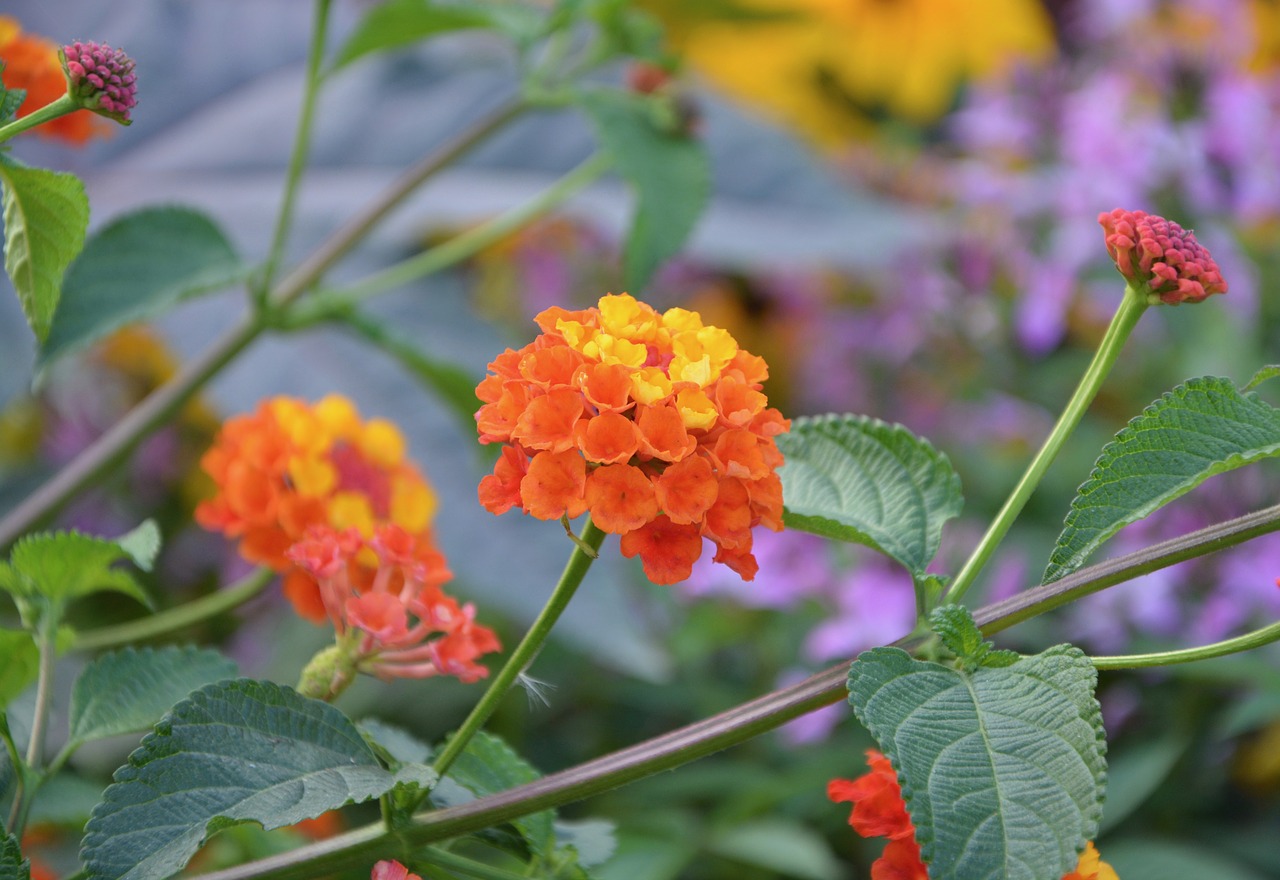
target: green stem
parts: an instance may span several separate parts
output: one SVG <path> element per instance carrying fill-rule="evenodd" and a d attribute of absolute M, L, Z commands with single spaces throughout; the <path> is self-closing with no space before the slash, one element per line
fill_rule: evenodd
<path fill-rule="evenodd" d="M 32 724 L 25 762 L 14 764 L 14 771 L 29 784 L 24 785 L 21 800 L 15 799 L 13 812 L 10 823 L 10 833 L 21 839 L 31 804 L 45 774 L 42 772 L 45 735 L 52 703 L 54 671 L 57 652 L 56 647 L 57 625 L 61 615 L 60 608 L 53 607 L 45 610 L 39 625 L 38 638 L 39 660 L 37 685 Z"/>
<path fill-rule="evenodd" d="M 437 847 L 429 847 L 414 854 L 412 862 L 420 861 L 430 865 L 484 880 L 529 880 L 527 875 L 496 867 L 452 853 Z"/>
<path fill-rule="evenodd" d="M 1112 670 L 1157 667 L 1199 661 L 1253 649 L 1280 640 L 1280 621 L 1268 626 L 1240 636 L 1200 647 L 1134 655 L 1093 657 L 1089 659 L 1098 670 Z"/>
<path fill-rule="evenodd" d="M 142 641 L 190 626 L 234 609 L 260 594 L 275 577 L 275 572 L 265 568 L 260 568 L 231 586 L 183 605 L 133 621 L 78 633 L 72 646 L 73 650 L 95 650 Z"/>
<path fill-rule="evenodd" d="M 27 768 L 21 758 L 20 753 L 9 729 L 7 717 L 0 711 L 0 737 L 3 741 L 14 775 L 13 797 L 10 814 L 5 827 L 6 832 L 13 833 L 17 823 L 22 813 L 22 806 L 25 800 L 26 778 L 28 774 Z"/>
<path fill-rule="evenodd" d="M 291 228 L 299 184 L 309 156 L 315 108 L 321 79 L 320 69 L 324 54 L 331 0 L 316 0 L 311 37 L 309 46 L 302 103 L 286 178 L 284 193 L 267 259 L 255 291 L 260 306 L 265 304 Z"/>
<path fill-rule="evenodd" d="M 533 199 L 475 227 L 459 234 L 446 242 L 356 283 L 345 289 L 335 291 L 316 303 L 317 318 L 299 314 L 298 321 L 304 325 L 314 319 L 328 317 L 324 313 L 333 309 L 346 310 L 373 296 L 402 286 L 449 267 L 496 243 L 561 204 L 600 176 L 611 165 L 605 154 L 596 154 L 562 177 L 553 185 Z"/>
<path fill-rule="evenodd" d="M 68 114 L 80 109 L 80 105 L 68 95 L 64 94 L 53 102 L 7 124 L 0 127 L 0 144 L 15 136 L 51 120 Z"/>
<path fill-rule="evenodd" d="M 539 615 L 460 728 L 449 740 L 433 765 L 433 769 L 443 777 L 472 738 L 483 726 L 520 674 L 525 671 L 541 648 L 554 625 L 571 600 L 594 559 L 582 546 L 575 546 L 551 596 Z M 606 535 L 588 517 L 580 538 L 590 549 L 598 551 Z"/>
<path fill-rule="evenodd" d="M 1066 440 L 1078 425 L 1117 359 L 1126 340 L 1148 306 L 1144 293 L 1126 285 L 1122 300 L 1089 366 L 1053 429 L 971 555 L 953 581 L 944 600 L 948 603 L 958 603 L 972 585 L 1027 502 Z"/>

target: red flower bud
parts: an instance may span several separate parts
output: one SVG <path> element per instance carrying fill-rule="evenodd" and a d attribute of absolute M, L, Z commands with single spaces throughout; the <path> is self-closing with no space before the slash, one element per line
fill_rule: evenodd
<path fill-rule="evenodd" d="M 1206 249 L 1198 243 L 1191 231 L 1185 230 L 1176 223 L 1144 212 L 1116 209 L 1111 212 L 1100 214 L 1098 219 L 1104 230 L 1107 250 L 1122 275 L 1136 287 L 1147 286 L 1153 298 L 1167 304 L 1201 301 L 1213 294 L 1227 292 L 1227 285 L 1216 263 Z"/>

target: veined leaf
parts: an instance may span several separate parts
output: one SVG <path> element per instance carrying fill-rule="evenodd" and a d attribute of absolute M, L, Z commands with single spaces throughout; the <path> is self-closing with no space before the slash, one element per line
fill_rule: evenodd
<path fill-rule="evenodd" d="M 30 633 L 20 630 L 0 629 L 0 658 L 4 659 L 0 666 L 0 711 L 38 678 L 39 650 Z"/>
<path fill-rule="evenodd" d="M 853 710 L 893 762 L 931 880 L 1057 880 L 1076 866 L 1077 853 L 1098 829 L 1105 778 L 1105 744 L 1099 707 L 1093 695 L 1097 672 L 1079 649 L 1063 645 L 1006 666 L 962 670 L 938 663 L 919 661 L 897 648 L 878 648 L 861 654 L 851 667 L 848 684 Z"/>
<path fill-rule="evenodd" d="M 782 479 L 786 526 L 833 538 L 865 544 L 899 561 L 918 578 L 937 552 L 944 523 L 958 514 L 963 504 L 960 482 L 945 455 L 903 427 L 856 415 L 828 415 L 794 419 L 791 432 L 776 439 L 786 461 L 778 473 Z"/>
<path fill-rule="evenodd" d="M 424 768 L 404 768 L 395 775 L 382 768 L 356 728 L 338 709 L 273 683 L 242 679 L 205 686 L 174 707 L 116 773 L 87 826 L 82 855 L 89 879 L 98 880 L 162 880 L 180 871 L 210 833 L 238 822 L 255 821 L 267 829 L 289 825 L 347 804 L 378 797 L 402 781 L 430 785 L 432 775 Z"/>
<path fill-rule="evenodd" d="M 1280 412 L 1251 393 L 1242 394 L 1227 378 L 1204 377 L 1187 381 L 1148 406 L 1105 446 L 1089 479 L 1078 490 L 1043 577 L 1044 584 L 1055 581 L 1083 566 L 1092 553 L 1124 526 L 1141 519 L 1216 475 L 1280 453 Z"/>
<path fill-rule="evenodd" d="M 438 34 L 467 29 L 498 29 L 519 40 L 530 38 L 537 33 L 543 21 L 543 12 L 517 0 L 398 0 L 389 0 L 371 8 L 337 55 L 333 67 L 337 69 L 367 54 L 407 46 Z"/>
<path fill-rule="evenodd" d="M 710 189 L 709 163 L 704 148 L 694 137 L 662 128 L 654 117 L 658 107 L 652 99 L 617 90 L 593 89 L 579 94 L 578 101 L 592 121 L 603 148 L 613 159 L 616 170 L 632 185 L 637 202 L 627 241 L 624 264 L 624 284 L 629 291 L 638 294 L 658 267 L 680 251 L 705 207 Z"/>
<path fill-rule="evenodd" d="M 26 89 L 6 89 L 0 84 L 0 124 L 5 124 L 13 120 L 16 116 L 17 111 L 26 97 Z M 4 69 L 0 64 L 0 73 Z"/>
<path fill-rule="evenodd" d="M 207 215 L 188 208 L 174 206 L 144 209 L 119 217 L 95 233 L 67 271 L 62 287 L 62 300 L 39 354 L 42 366 L 65 354 L 84 347 L 129 322 L 152 318 L 185 298 L 222 289 L 242 279 L 249 271 L 223 233 Z"/>
<path fill-rule="evenodd" d="M 29 861 L 23 857 L 18 840 L 14 836 L 6 834 L 0 842 L 0 880 L 30 880 L 30 866 Z"/>
<path fill-rule="evenodd" d="M 29 323 L 38 340 L 43 342 L 48 334 L 59 302 L 63 273 L 83 246 L 89 215 L 89 206 L 81 181 L 73 175 L 25 166 L 0 154 L 0 169 L 5 237 L 5 266 Z"/>
<path fill-rule="evenodd" d="M 138 650 L 128 648 L 100 656 L 81 673 L 73 686 L 70 710 L 70 738 L 77 743 L 150 728 L 164 713 L 194 690 L 207 684 L 236 676 L 236 664 L 215 650 L 169 646 L 159 649 L 145 648 Z"/>
<path fill-rule="evenodd" d="M 41 599 L 62 603 L 99 591 L 110 590 L 122 592 L 150 607 L 150 600 L 133 576 L 126 569 L 113 567 L 117 562 L 134 558 L 131 552 L 116 541 L 72 532 L 30 534 L 14 544 L 8 564 L 0 561 L 0 588 L 14 595 L 20 602 Z M 124 538 L 129 541 L 136 540 L 137 530 Z"/>

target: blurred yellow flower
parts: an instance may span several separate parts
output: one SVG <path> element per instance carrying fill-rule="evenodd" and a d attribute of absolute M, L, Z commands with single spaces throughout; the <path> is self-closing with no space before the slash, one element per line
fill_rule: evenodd
<path fill-rule="evenodd" d="M 915 124 L 930 124 L 950 109 L 962 84 L 998 73 L 1017 60 L 1042 61 L 1056 52 L 1051 23 L 1042 5 L 1034 0 L 739 0 L 733 3 L 686 0 L 642 0 L 668 26 L 674 48 L 715 87 L 758 108 L 777 121 L 795 128 L 823 147 L 835 147 L 852 137 L 867 136 L 874 120 L 888 115 Z"/>

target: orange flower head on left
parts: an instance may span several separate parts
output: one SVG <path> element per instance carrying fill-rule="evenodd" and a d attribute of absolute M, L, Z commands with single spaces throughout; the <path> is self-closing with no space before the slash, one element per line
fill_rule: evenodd
<path fill-rule="evenodd" d="M 436 495 L 406 454 L 406 441 L 397 427 L 383 419 L 363 420 L 349 399 L 333 394 L 313 404 L 289 397 L 275 397 L 262 402 L 255 412 L 227 420 L 201 461 L 216 487 L 215 495 L 199 504 L 195 516 L 201 526 L 239 540 L 239 552 L 247 560 L 285 574 L 284 590 L 300 614 L 318 623 L 326 619 L 326 610 L 314 579 L 297 569 L 286 553 L 313 526 L 322 525 L 341 530 L 351 528 L 363 539 L 372 538 L 378 525 L 395 525 L 425 546 L 435 546 L 430 526 L 437 504 Z M 366 553 L 367 570 L 357 580 L 371 581 L 376 560 Z"/>
<path fill-rule="evenodd" d="M 897 776 L 890 760 L 874 748 L 865 751 L 870 771 L 854 780 L 834 779 L 828 783 L 828 798 L 834 802 L 849 802 L 853 804 L 849 822 L 854 831 L 862 837 L 883 837 L 889 840 L 882 854 L 871 866 L 871 880 L 928 880 L 928 872 L 922 860 L 914 826 L 907 811 Z M 1079 857 L 1077 867 L 1061 880 L 1118 880 L 1118 876 L 1108 863 L 1102 861 L 1093 843 L 1089 841 Z"/>
<path fill-rule="evenodd" d="M 509 349 L 493 361 L 476 394 L 483 403 L 476 415 L 481 442 L 505 444 L 494 470 L 479 486 L 480 503 L 497 515 L 517 506 L 538 519 L 575 518 L 587 511 L 601 531 L 620 535 L 623 555 L 640 557 L 649 580 L 666 585 L 686 579 L 708 539 L 716 546 L 716 559 L 751 581 L 758 567 L 752 552 L 752 529 L 759 524 L 776 531 L 782 529 L 782 486 L 775 469 L 783 462 L 774 438 L 791 427 L 761 390 L 768 373 L 764 360 L 742 349 L 727 331 L 704 323 L 698 313 L 675 307 L 661 313 L 628 295 L 604 295 L 597 307 L 575 312 L 552 307 L 535 318 L 543 333 L 519 351 Z"/>
<path fill-rule="evenodd" d="M 6 89 L 26 91 L 26 97 L 16 113 L 19 119 L 67 94 L 67 81 L 59 54 L 59 46 L 50 40 L 23 32 L 17 20 L 8 16 L 0 16 L 0 60 L 5 66 L 0 76 Z M 34 133 L 78 146 L 95 137 L 106 136 L 110 126 L 88 110 L 78 110 L 30 129 Z"/>

